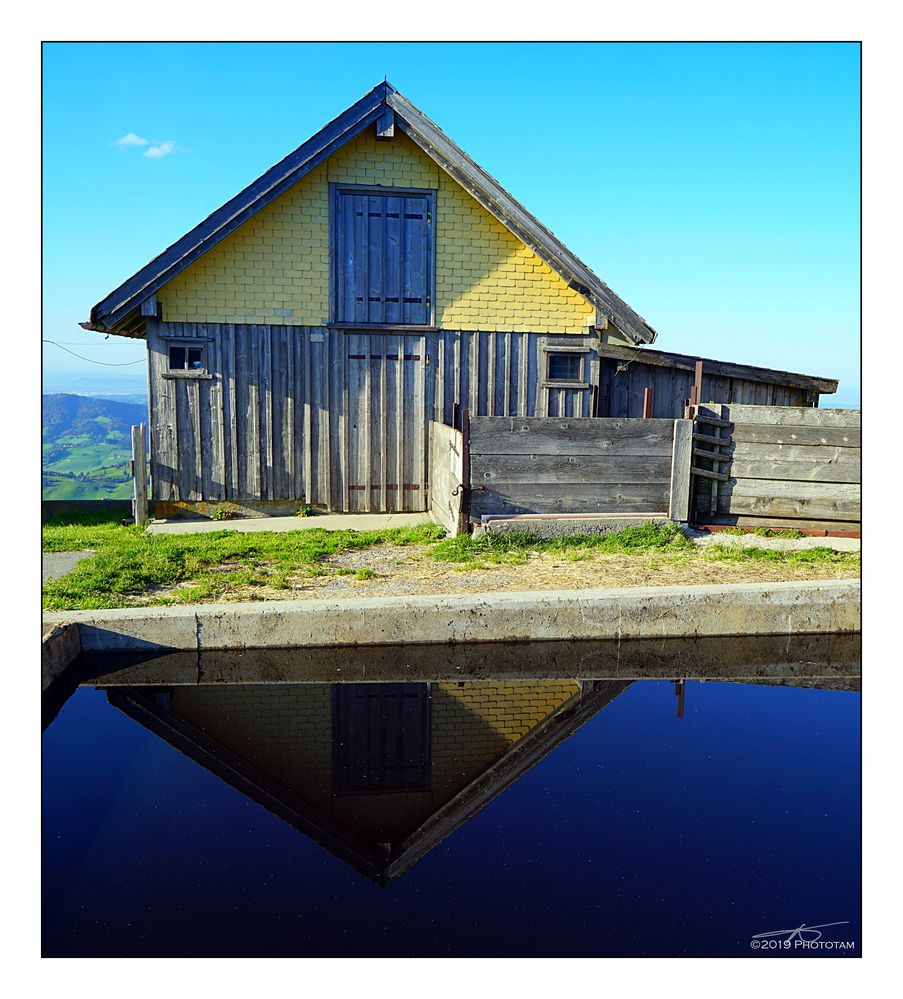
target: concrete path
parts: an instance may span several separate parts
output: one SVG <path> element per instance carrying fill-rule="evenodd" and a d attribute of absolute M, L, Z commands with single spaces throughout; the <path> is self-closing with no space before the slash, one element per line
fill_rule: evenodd
<path fill-rule="evenodd" d="M 240 519 L 219 521 L 213 520 L 154 520 L 147 525 L 147 532 L 153 534 L 180 534 L 205 533 L 226 530 L 248 533 L 265 531 L 282 532 L 312 529 L 368 531 L 392 528 L 416 526 L 433 522 L 427 512 L 414 513 L 350 514 L 315 515 L 310 517 L 294 517 L 290 516 Z"/>
<path fill-rule="evenodd" d="M 93 554 L 91 550 L 69 552 L 42 553 L 42 585 L 52 578 L 59 578 L 72 570 L 79 562 Z"/>
<path fill-rule="evenodd" d="M 818 547 L 827 548 L 840 552 L 859 552 L 861 548 L 861 540 L 852 538 L 813 536 L 808 536 L 801 538 L 761 537 L 754 534 L 734 535 L 717 532 L 711 533 L 688 530 L 686 534 L 693 543 L 701 547 L 718 545 L 740 547 L 751 547 L 782 551 L 799 551 Z"/>

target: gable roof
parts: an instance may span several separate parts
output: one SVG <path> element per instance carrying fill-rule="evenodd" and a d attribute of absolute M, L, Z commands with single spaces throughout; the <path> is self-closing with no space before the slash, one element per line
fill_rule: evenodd
<path fill-rule="evenodd" d="M 657 333 L 576 256 L 459 147 L 390 84 L 384 81 L 160 254 L 92 308 L 89 322 L 80 324 L 86 329 L 141 336 L 141 303 L 357 135 L 381 118 L 380 129 L 395 125 L 493 215 L 573 288 L 595 306 L 598 326 L 609 321 L 637 344 L 652 343 Z"/>

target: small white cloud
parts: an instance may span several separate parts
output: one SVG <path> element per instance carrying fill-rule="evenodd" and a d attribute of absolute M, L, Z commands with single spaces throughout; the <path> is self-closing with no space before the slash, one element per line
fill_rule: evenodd
<path fill-rule="evenodd" d="M 113 144 L 123 148 L 134 147 L 140 147 L 149 145 L 149 140 L 134 133 L 135 132 L 131 132 L 124 135 Z"/>
<path fill-rule="evenodd" d="M 143 155 L 149 158 L 160 159 L 177 152 L 182 152 L 181 148 L 176 145 L 174 141 L 170 140 L 164 140 L 164 141 L 151 145 L 146 149 Z"/>

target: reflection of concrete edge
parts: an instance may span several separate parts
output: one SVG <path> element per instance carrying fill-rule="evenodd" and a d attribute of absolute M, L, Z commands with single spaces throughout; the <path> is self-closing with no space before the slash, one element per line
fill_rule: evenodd
<path fill-rule="evenodd" d="M 166 742 L 372 880 L 384 884 L 403 873 L 500 794 L 630 686 L 630 682 L 607 681 L 574 695 L 514 745 L 500 758 L 437 811 L 397 848 L 383 851 L 364 843 L 333 820 L 311 807 L 188 722 L 162 708 L 153 699 L 138 691 L 107 690 L 108 701 Z"/>
<path fill-rule="evenodd" d="M 276 649 L 163 653 L 84 654 L 79 662 L 82 682 L 116 686 L 274 683 L 397 682 L 506 679 L 694 679 L 796 682 L 811 679 L 839 680 L 859 678 L 862 636 L 855 634 L 674 639 L 637 639 L 625 641 L 502 643 L 467 645 L 362 646 L 337 649 Z"/>

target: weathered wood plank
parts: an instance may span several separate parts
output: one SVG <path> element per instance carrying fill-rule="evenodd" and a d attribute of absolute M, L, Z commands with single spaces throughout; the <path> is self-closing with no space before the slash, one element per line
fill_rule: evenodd
<path fill-rule="evenodd" d="M 395 399 L 389 403 L 390 407 L 394 404 L 396 422 L 395 427 L 395 483 L 396 487 L 394 497 L 390 501 L 390 506 L 394 505 L 394 509 L 405 511 L 404 498 L 404 479 L 405 473 L 404 452 L 405 428 L 404 424 L 405 412 L 405 387 L 404 336 L 395 337 L 395 349 L 397 354 L 395 388 Z"/>
<path fill-rule="evenodd" d="M 822 483 L 811 482 L 746 479 L 733 479 L 722 486 L 718 504 L 718 513 L 739 513 L 778 517 L 802 517 L 813 519 L 859 521 L 861 516 L 860 485 L 835 482 L 828 490 Z"/>
<path fill-rule="evenodd" d="M 734 458 L 731 464 L 732 477 L 739 479 L 758 478 L 771 480 L 806 481 L 828 483 L 857 483 L 860 479 L 853 469 L 821 462 L 775 462 L 745 461 Z"/>
<path fill-rule="evenodd" d="M 673 436 L 673 420 L 653 420 L 638 421 L 600 418 L 549 419 L 538 417 L 516 418 L 493 417 L 471 417 L 471 453 L 476 454 L 591 454 L 601 452 L 607 454 L 670 455 Z"/>
<path fill-rule="evenodd" d="M 792 407 L 761 405 L 748 405 L 732 404 L 727 407 L 728 419 L 736 424 L 755 424 L 786 427 L 841 428 L 859 428 L 861 424 L 861 411 L 849 409 L 814 409 L 810 407 Z"/>
<path fill-rule="evenodd" d="M 136 525 L 144 525 L 148 520 L 147 469 L 146 440 L 146 425 L 142 423 L 131 428 L 132 465 L 133 481 L 133 518 Z"/>
<path fill-rule="evenodd" d="M 431 420 L 429 428 L 430 452 L 429 481 L 429 508 L 432 514 L 445 528 L 452 537 L 460 532 L 462 525 L 461 515 L 463 492 L 463 442 L 462 433 Z"/>
<path fill-rule="evenodd" d="M 503 483 L 512 484 L 560 484 L 564 490 L 572 483 L 594 483 L 603 484 L 656 482 L 661 484 L 670 482 L 671 455 L 650 456 L 593 454 L 575 455 L 489 455 L 472 453 L 471 480 L 474 485 Z"/>
<path fill-rule="evenodd" d="M 736 423 L 730 437 L 735 443 L 762 443 L 796 445 L 823 445 L 837 447 L 859 448 L 861 444 L 861 430 L 851 428 L 831 428 L 784 426 L 776 426 Z"/>
<path fill-rule="evenodd" d="M 691 475 L 701 478 L 712 480 L 718 482 L 728 481 L 730 477 L 728 474 L 714 471 L 710 469 L 701 468 L 696 466 L 691 466 Z"/>
<path fill-rule="evenodd" d="M 517 485 L 511 493 L 505 493 L 503 485 L 493 489 L 476 487 L 471 490 L 470 513 L 472 517 L 495 514 L 530 513 L 616 513 L 624 512 L 664 514 L 668 506 L 669 488 L 667 484 L 588 484 L 574 483 L 563 489 L 560 484 L 538 484 L 532 487 Z"/>
<path fill-rule="evenodd" d="M 692 459 L 693 439 L 693 425 L 691 420 L 674 420 L 673 425 L 673 440 L 672 461 L 668 507 L 670 519 L 682 523 L 689 521 L 690 487 L 690 471 Z M 644 421 L 644 423 L 650 423 L 655 421 Z"/>
<path fill-rule="evenodd" d="M 753 464 L 757 462 L 773 462 L 785 464 L 799 464 L 803 466 L 813 464 L 827 464 L 847 469 L 853 478 L 837 480 L 852 482 L 859 481 L 859 472 L 861 464 L 861 449 L 852 447 L 822 446 L 748 442 L 734 442 L 728 450 L 734 461 L 741 461 Z M 741 477 L 768 478 L 763 475 L 757 476 L 739 476 Z"/>

